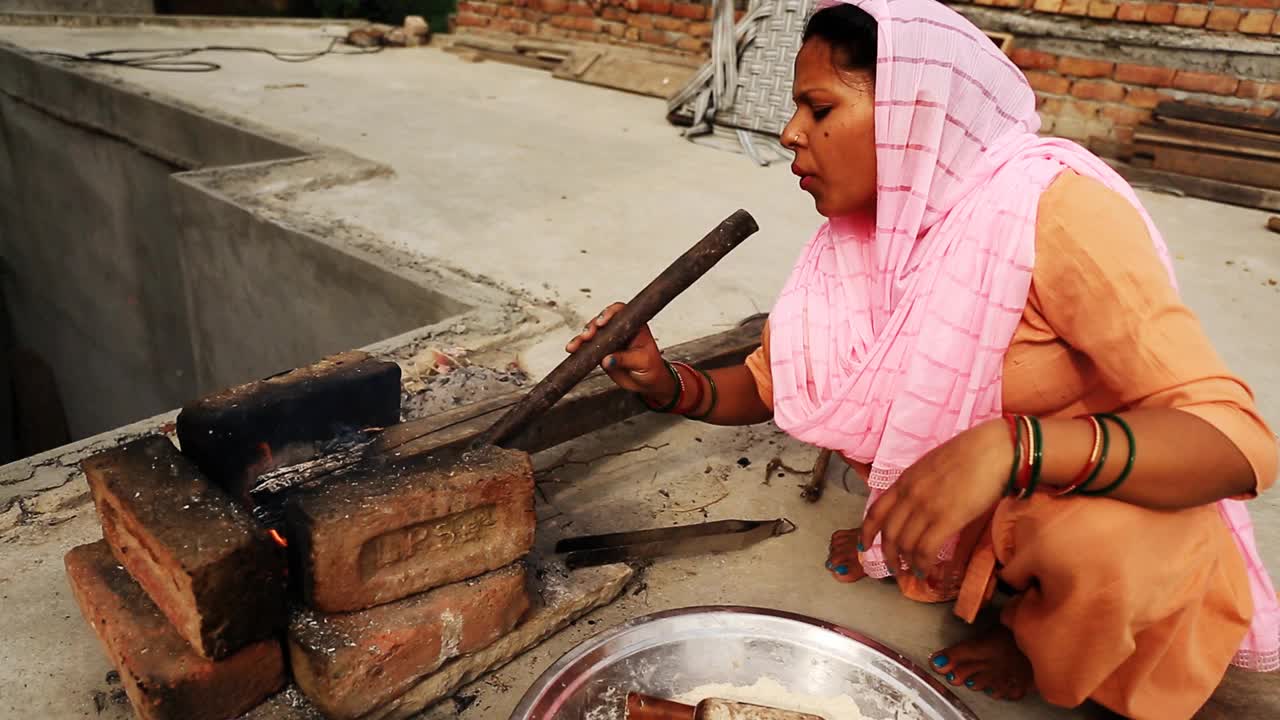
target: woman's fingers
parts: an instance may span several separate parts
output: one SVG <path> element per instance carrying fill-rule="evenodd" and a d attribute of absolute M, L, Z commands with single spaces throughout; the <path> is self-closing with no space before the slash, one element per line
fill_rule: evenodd
<path fill-rule="evenodd" d="M 572 353 L 594 337 L 599 329 L 604 327 L 624 307 L 626 303 L 614 302 L 588 321 L 581 332 L 566 345 L 566 352 Z M 647 327 L 644 332 L 647 333 Z"/>

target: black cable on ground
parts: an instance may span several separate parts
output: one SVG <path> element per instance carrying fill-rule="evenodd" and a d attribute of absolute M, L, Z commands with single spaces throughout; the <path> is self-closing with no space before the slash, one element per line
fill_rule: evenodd
<path fill-rule="evenodd" d="M 381 52 L 382 46 L 367 48 L 339 48 L 342 38 L 333 38 L 325 49 L 317 51 L 278 51 L 260 47 L 217 45 L 181 48 L 135 49 L 114 49 L 91 52 L 83 55 L 52 51 L 43 51 L 38 54 L 71 62 L 98 64 L 146 70 L 168 72 L 211 72 L 220 70 L 222 66 L 212 61 L 192 60 L 183 59 L 202 52 L 240 52 L 264 54 L 283 62 L 298 63 L 311 61 L 327 55 L 360 55 Z"/>

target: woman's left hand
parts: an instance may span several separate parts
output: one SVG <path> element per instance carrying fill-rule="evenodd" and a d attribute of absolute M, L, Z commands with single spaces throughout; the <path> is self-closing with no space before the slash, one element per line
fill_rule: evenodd
<path fill-rule="evenodd" d="M 899 556 L 921 575 L 938 563 L 938 555 L 944 543 L 992 507 L 1005 494 L 1013 459 L 1013 445 L 1007 424 L 1000 418 L 969 429 L 926 454 L 904 472 L 889 490 L 877 500 L 868 513 L 862 527 L 861 540 L 868 548 L 878 532 L 886 564 L 896 573 Z"/>

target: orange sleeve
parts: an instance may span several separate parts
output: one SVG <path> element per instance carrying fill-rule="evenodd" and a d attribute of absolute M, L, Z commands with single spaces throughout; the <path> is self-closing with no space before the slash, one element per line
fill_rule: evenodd
<path fill-rule="evenodd" d="M 762 334 L 761 346 L 745 359 L 746 366 L 754 378 L 758 394 L 765 407 L 771 412 L 773 411 L 773 389 L 769 351 L 769 325 L 766 320 Z"/>
<path fill-rule="evenodd" d="M 1258 412 L 1251 388 L 1229 370 L 1212 346 L 1195 314 L 1181 301 L 1155 249 L 1141 215 L 1123 197 L 1094 180 L 1067 172 L 1048 189 L 1041 200 L 1037 226 L 1036 293 L 1038 308 L 1055 333 L 1095 365 L 1099 379 L 1122 397 L 1125 408 L 1171 407 L 1193 414 L 1212 424 L 1236 445 L 1255 471 L 1255 494 L 1270 487 L 1277 477 L 1277 439 Z"/>

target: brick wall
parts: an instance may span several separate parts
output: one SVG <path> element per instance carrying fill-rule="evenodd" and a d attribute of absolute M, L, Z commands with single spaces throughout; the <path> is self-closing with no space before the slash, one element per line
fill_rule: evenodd
<path fill-rule="evenodd" d="M 543 37 L 619 43 L 661 48 L 691 54 L 707 54 L 712 32 L 709 2 L 689 2 L 665 0 L 598 0 L 594 2 L 580 2 L 576 0 L 464 0 L 459 2 L 456 23 L 459 27 L 482 28 L 491 31 Z"/>
<path fill-rule="evenodd" d="M 1014 34 L 1013 58 L 1037 91 L 1044 132 L 1081 141 L 1103 155 L 1122 155 L 1137 125 L 1149 120 L 1156 105 L 1164 99 L 1192 102 L 1267 116 L 1280 116 L 1280 0 L 1205 0 L 1181 3 L 1098 0 L 945 0 L 981 28 Z M 455 20 L 459 26 L 526 35 L 659 47 L 695 55 L 706 55 L 711 35 L 711 0 L 463 0 Z M 739 0 L 739 16 L 746 3 Z"/>

